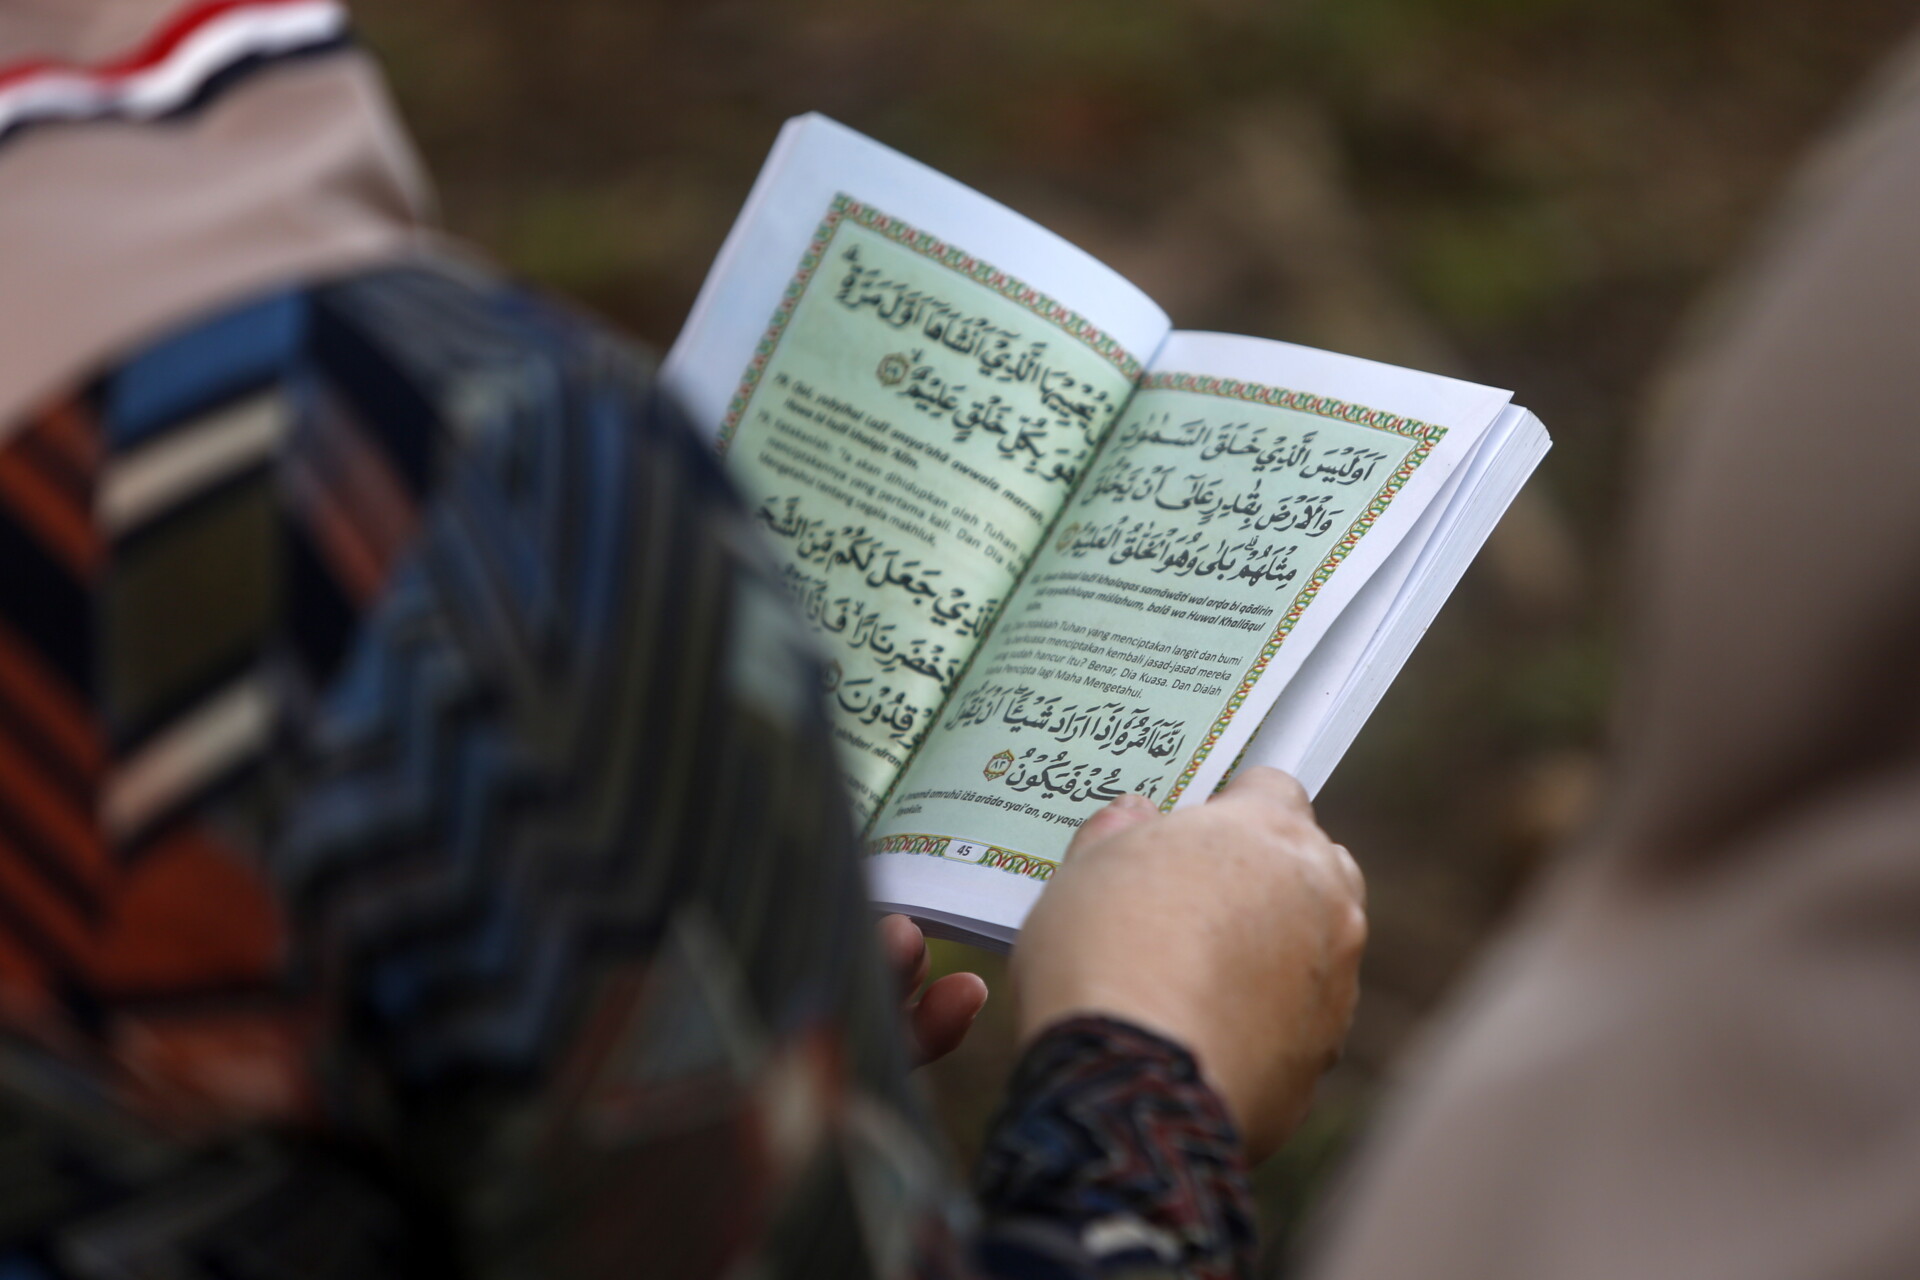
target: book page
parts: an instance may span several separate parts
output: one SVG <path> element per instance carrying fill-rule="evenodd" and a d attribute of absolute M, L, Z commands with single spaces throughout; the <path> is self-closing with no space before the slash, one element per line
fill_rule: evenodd
<path fill-rule="evenodd" d="M 1472 458 L 1459 467 L 1383 564 L 1345 606 L 1270 705 L 1257 732 L 1242 752 L 1240 763 L 1255 763 L 1283 769 L 1299 779 L 1310 795 L 1316 794 L 1326 778 L 1303 776 L 1301 766 L 1322 729 L 1341 704 L 1343 694 L 1378 641 L 1381 629 L 1392 617 L 1395 604 L 1408 589 L 1467 478 L 1486 461 L 1498 420 Z"/>
<path fill-rule="evenodd" d="M 882 898 L 971 911 L 988 921 L 1015 925 L 1080 821 L 1116 795 L 1138 790 L 1171 808 L 1209 795 L 1312 645 L 1442 489 L 1508 399 L 1505 392 L 1256 339 L 1174 334 L 1084 477 L 924 748 L 871 830 Z"/>
<path fill-rule="evenodd" d="M 828 708 L 861 818 L 874 811 L 924 737 L 983 634 L 1142 373 L 1142 358 L 1165 334 L 1165 318 L 1125 282 L 1065 243 L 955 183 L 815 116 L 788 126 L 666 369 L 669 384 L 704 422 L 774 547 L 782 572 L 828 657 Z"/>
<path fill-rule="evenodd" d="M 1552 445 L 1542 424 L 1527 410 L 1510 405 L 1388 561 L 1344 610 L 1270 708 L 1263 725 L 1241 755 L 1243 763 L 1264 764 L 1291 772 L 1314 795 L 1323 785 L 1517 493 Z"/>

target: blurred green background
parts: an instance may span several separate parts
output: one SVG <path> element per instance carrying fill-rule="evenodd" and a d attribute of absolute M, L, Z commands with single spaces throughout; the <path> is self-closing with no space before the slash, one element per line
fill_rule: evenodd
<path fill-rule="evenodd" d="M 1557 446 L 1320 799 L 1323 824 L 1356 852 L 1371 879 L 1373 938 L 1353 1041 L 1306 1130 L 1258 1178 L 1275 1274 L 1398 1055 L 1542 862 L 1582 824 L 1595 794 L 1624 588 L 1621 557 L 1636 419 L 1691 300 L 1749 244 L 1794 160 L 1916 17 L 1916 5 L 1875 0 L 1209 0 L 990 0 L 944 6 L 905 0 L 390 0 L 357 8 L 437 180 L 446 225 L 518 274 L 574 298 L 659 348 L 669 344 L 782 119 L 819 109 L 955 176 L 1079 243 L 1142 285 L 1182 327 L 1257 333 L 1511 386 L 1553 431 Z M 1009 1061 L 1005 1000 L 991 1006 L 966 1049 L 928 1074 L 955 1149 L 969 1156 Z M 999 971 L 993 958 L 942 946 L 940 963 Z"/>

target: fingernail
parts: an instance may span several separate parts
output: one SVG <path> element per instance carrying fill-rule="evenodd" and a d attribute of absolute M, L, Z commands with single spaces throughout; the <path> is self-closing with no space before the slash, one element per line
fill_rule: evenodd
<path fill-rule="evenodd" d="M 1117 798 L 1111 802 L 1111 807 L 1115 809 L 1140 810 L 1151 810 L 1157 807 L 1151 799 L 1141 793 L 1128 793 Z"/>

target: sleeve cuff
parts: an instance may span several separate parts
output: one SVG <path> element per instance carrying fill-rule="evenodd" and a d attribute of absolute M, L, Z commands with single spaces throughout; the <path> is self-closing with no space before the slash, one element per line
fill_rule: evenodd
<path fill-rule="evenodd" d="M 1251 1274 L 1255 1236 L 1242 1144 L 1225 1104 L 1202 1077 L 1193 1056 L 1177 1042 L 1118 1019 L 1083 1015 L 1054 1024 L 1030 1045 L 1014 1071 L 1006 1103 L 992 1126 L 975 1183 L 990 1224 L 982 1250 L 1015 1247 L 1042 1232 L 1077 1253 L 1091 1274 L 1132 1269 L 1211 1278 Z"/>

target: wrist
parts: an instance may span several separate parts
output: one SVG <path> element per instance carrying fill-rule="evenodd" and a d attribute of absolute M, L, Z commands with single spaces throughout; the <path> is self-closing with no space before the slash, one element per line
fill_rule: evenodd
<path fill-rule="evenodd" d="M 1232 1033 L 1222 1035 L 1213 1030 L 1189 1001 L 1155 999 L 1156 993 L 1135 982 L 1123 990 L 1106 990 L 1095 984 L 1083 984 L 1073 997 L 1028 1002 L 1023 996 L 1017 1018 L 1017 1043 L 1022 1053 L 1060 1026 L 1085 1022 L 1107 1022 L 1176 1046 L 1194 1064 L 1200 1078 L 1219 1094 L 1238 1118 L 1243 1095 L 1236 1092 L 1237 1074 L 1231 1061 Z"/>

